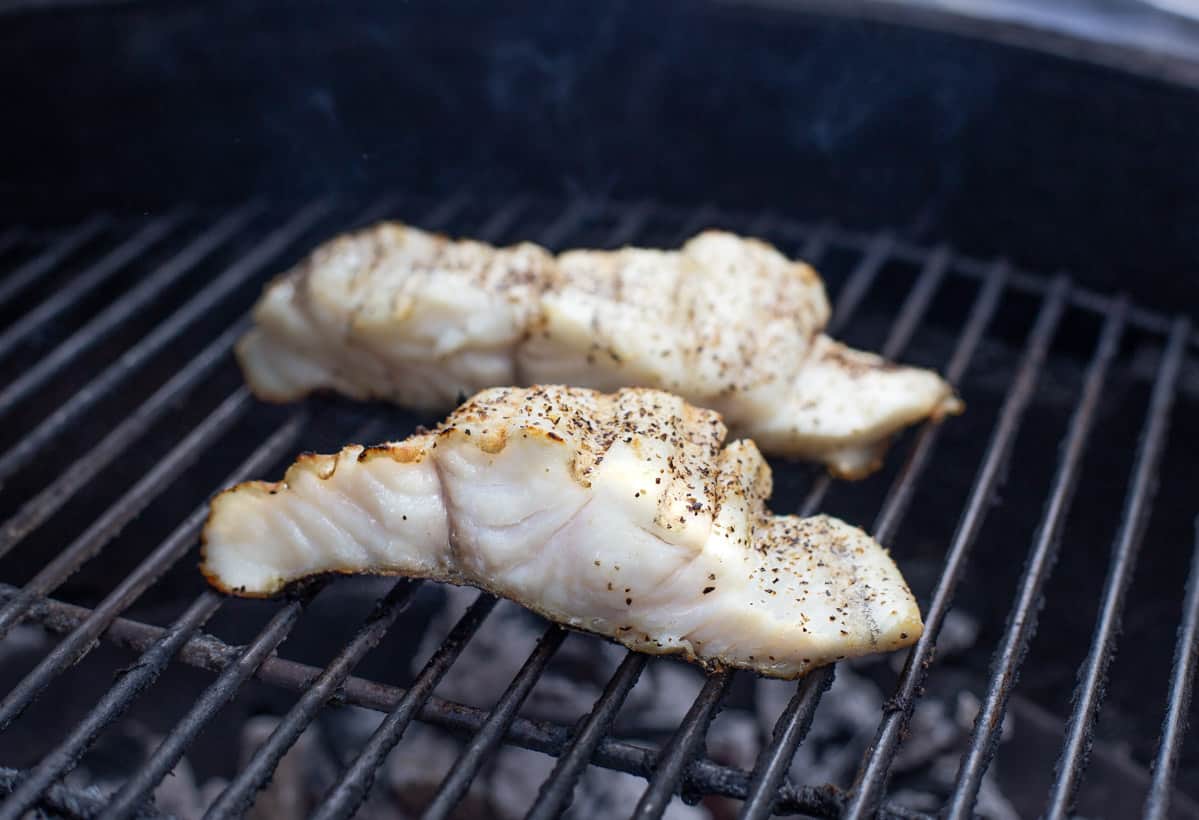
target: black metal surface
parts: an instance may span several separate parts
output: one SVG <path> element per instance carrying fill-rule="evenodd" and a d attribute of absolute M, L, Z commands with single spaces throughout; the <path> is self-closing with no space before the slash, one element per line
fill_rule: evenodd
<path fill-rule="evenodd" d="M 656 760 L 650 781 L 632 816 L 641 820 L 661 817 L 678 789 L 686 766 L 700 753 L 706 732 L 728 690 L 733 676 L 731 672 L 723 671 L 709 675 L 703 687 L 677 730 Z"/>
<path fill-rule="evenodd" d="M 1164 720 L 1158 752 L 1153 769 L 1153 779 L 1146 799 L 1145 812 L 1146 820 L 1164 820 L 1168 816 L 1173 780 L 1176 772 L 1183 737 L 1187 728 L 1187 711 L 1190 703 L 1199 650 L 1199 516 L 1195 521 L 1195 548 L 1187 581 L 1185 599 L 1171 676 L 1167 713 Z"/>
<path fill-rule="evenodd" d="M 1175 325 L 1158 374 L 1146 420 L 1120 530 L 1115 543 L 1096 628 L 1090 651 L 1081 671 L 1067 734 L 1060 759 L 1047 813 L 1048 817 L 1064 817 L 1069 813 L 1085 768 L 1092 740 L 1093 722 L 1102 698 L 1103 683 L 1115 646 L 1126 591 L 1131 581 L 1156 487 L 1162 452 L 1167 436 L 1170 413 L 1190 331 L 1190 324 L 1184 319 Z"/>
<path fill-rule="evenodd" d="M 206 813 L 207 817 L 241 816 L 252 804 L 256 793 L 271 776 L 278 763 L 350 674 L 359 661 L 382 640 L 404 607 L 408 605 L 419 583 L 402 580 L 394 585 L 389 593 L 384 597 L 358 633 L 306 691 L 234 780 L 216 799 Z"/>
<path fill-rule="evenodd" d="M 517 713 L 566 635 L 563 629 L 555 625 L 548 628 L 520 670 L 443 781 L 422 816 L 423 820 L 434 820 L 449 817 L 490 755 L 498 746 L 516 718 Z"/>
<path fill-rule="evenodd" d="M 498 601 L 493 597 L 482 592 L 428 661 L 414 682 L 376 730 L 314 815 L 314 820 L 350 817 L 369 793 L 376 771 L 383 763 L 387 755 L 401 739 L 405 730 L 428 700 L 437 685 Z"/>
<path fill-rule="evenodd" d="M 1003 641 L 995 657 L 989 687 L 976 717 L 969 748 L 961 763 L 955 788 L 946 815 L 955 820 L 971 818 L 983 775 L 997 746 L 1003 717 L 1030 640 L 1036 630 L 1039 605 L 1044 584 L 1055 563 L 1060 534 L 1071 504 L 1109 366 L 1116 353 L 1123 330 L 1125 308 L 1119 307 L 1109 315 L 1088 371 L 1080 402 L 1071 420 L 1044 513 L 1007 626 Z"/>
<path fill-rule="evenodd" d="M 174 341 L 195 322 L 218 308 L 222 300 L 329 214 L 330 204 L 318 202 L 303 208 L 282 226 L 266 235 L 254 248 L 209 283 L 194 297 L 155 327 L 153 331 L 75 393 L 0 457 L 0 482 L 6 482 L 8 478 L 24 467 L 62 431 L 81 417 L 102 398 L 117 388 L 139 368 Z M 214 342 L 210 351 L 212 364 L 219 362 L 221 355 L 227 352 L 238 334 L 231 332 Z M 139 424 L 148 426 L 151 419 L 139 413 Z M 197 368 L 208 370 L 206 366 L 195 364 Z"/>
<path fill-rule="evenodd" d="M 882 801 L 889 769 L 932 660 L 938 634 L 951 605 L 955 589 L 971 548 L 990 506 L 990 501 L 1008 457 L 1062 312 L 1068 289 L 1066 282 L 1060 279 L 1055 282 L 1051 295 L 1042 306 L 1028 342 L 1023 360 L 987 449 L 968 502 L 959 521 L 934 598 L 925 615 L 925 631 L 908 657 L 891 709 L 884 715 L 873 743 L 864 761 L 846 811 L 846 816 L 858 820 L 874 815 Z"/>
<path fill-rule="evenodd" d="M 8 272 L 0 286 L 0 307 L 5 306 L 23 291 L 55 271 L 56 267 L 78 249 L 101 233 L 109 223 L 109 219 L 103 216 L 96 216 L 73 229 L 40 254 L 24 263 L 15 270 Z"/>
<path fill-rule="evenodd" d="M 203 505 L 183 522 L 74 629 L 0 702 L 0 731 L 15 719 L 53 678 L 78 661 L 95 645 L 95 641 L 128 606 L 191 548 L 207 514 L 207 505 Z M 278 459 L 297 440 L 304 421 L 304 414 L 300 413 L 266 441 L 219 486 L 227 486 L 257 474 Z M 21 601 L 32 603 L 27 589 L 7 599 L 5 610 L 14 602 Z"/>
<path fill-rule="evenodd" d="M 1015 444 L 1064 316 L 1084 313 L 1105 323 L 1065 444 L 978 721 L 948 813 L 969 815 L 1028 642 L 1092 427 L 1108 366 L 1121 354 L 1120 337 L 1139 332 L 1166 343 L 1091 645 L 1048 814 L 1060 817 L 1085 773 L 1086 755 L 1143 527 L 1152 508 L 1152 480 L 1167 440 L 1167 412 L 1196 339 L 1187 324 L 1108 297 L 997 264 L 959 257 L 945 247 L 921 248 L 890 234 L 858 236 L 824 225 L 812 229 L 766 213 L 752 220 L 708 207 L 672 213 L 646 202 L 621 207 L 599 200 L 575 200 L 545 218 L 541 203 L 516 197 L 489 212 L 470 233 L 494 241 L 523 238 L 522 224 L 543 224 L 532 236 L 551 247 L 569 244 L 595 219 L 608 226 L 590 242 L 611 246 L 637 240 L 653 221 L 667 219 L 678 237 L 710 224 L 730 223 L 802 245 L 804 257 L 815 260 L 830 248 L 855 258 L 836 295 L 831 332 L 852 330 L 857 314 L 887 282 L 883 270 L 897 262 L 919 266 L 878 348 L 889 357 L 902 357 L 949 282 L 972 282 L 975 289 L 943 372 L 958 385 L 992 332 L 993 317 L 1007 299 L 1034 297 L 1040 304 L 1018 366 L 1006 384 L 1004 398 L 926 612 L 926 632 L 911 652 L 851 791 L 820 783 L 792 785 L 785 778 L 834 670 L 818 670 L 799 684 L 751 772 L 715 763 L 702 751 L 707 728 L 735 676 L 711 675 L 687 715 L 661 750 L 611 736 L 617 714 L 649 659 L 629 653 L 577 729 L 519 715 L 565 633 L 552 627 L 493 709 L 445 701 L 433 692 L 495 603 L 481 595 L 407 689 L 351 674 L 400 614 L 408 585 L 398 583 L 384 606 L 323 668 L 274 655 L 277 648 L 302 621 L 307 599 L 285 603 L 245 647 L 197 632 L 222 607 L 223 598 L 205 590 L 165 629 L 122 616 L 191 549 L 206 506 L 191 500 L 172 531 L 89 608 L 47 598 L 94 557 L 231 428 L 249 423 L 252 402 L 242 387 L 207 397 L 214 407 L 181 430 L 171 448 L 63 545 L 54 543 L 29 582 L 0 585 L 0 639 L 19 622 L 34 622 L 67 637 L 27 672 L 0 704 L 1 734 L 58 678 L 91 653 L 97 638 L 142 656 L 35 766 L 0 777 L 0 820 L 39 806 L 82 816 L 131 817 L 147 810 L 151 792 L 250 678 L 301 694 L 268 740 L 208 810 L 213 818 L 243 814 L 287 750 L 330 702 L 350 703 L 388 713 L 316 809 L 317 818 L 350 817 L 366 798 L 377 772 L 414 718 L 466 735 L 465 751 L 426 810 L 429 817 L 447 817 L 503 741 L 559 757 L 528 814 L 537 819 L 560 815 L 570 804 L 576 783 L 588 764 L 629 772 L 649 781 L 636 816 L 659 817 L 677 793 L 742 799 L 742 817 L 797 811 L 823 817 L 923 817 L 887 800 L 887 776 L 931 664 L 934 646 Z M 333 213 L 331 204 L 304 209 L 212 279 L 0 455 L 0 479 L 10 482 L 61 434 L 203 319 L 244 283 Z M 0 530 L 0 556 L 41 534 L 188 396 L 227 368 L 231 346 L 246 324 L 240 304 L 215 340 L 203 346 L 94 445 L 23 502 Z M 58 785 L 104 731 L 118 721 L 174 660 L 218 675 L 101 811 Z M 47 353 L 0 389 L 1 417 L 71 370 L 74 357 L 99 347 L 134 315 L 247 227 L 260 208 L 253 204 L 209 225 L 152 269 L 136 287 L 48 347 Z M 1188 582 L 1161 743 L 1146 812 L 1164 818 L 1178 764 L 1199 634 L 1199 585 Z M 898 464 L 875 516 L 873 534 L 890 547 L 932 459 L 944 425 L 929 422 L 889 456 Z M 132 263 L 174 225 L 152 221 L 87 264 L 46 314 L 55 313 Z M 98 219 L 64 235 L 19 269 L 22 293 L 92 241 L 109 223 Z M 294 447 L 311 427 L 302 413 L 277 425 L 222 484 L 263 471 Z M 825 508 L 836 485 L 821 473 L 803 487 L 801 514 Z M 472 201 L 462 193 L 425 210 L 424 226 L 441 227 Z M 358 221 L 380 218 L 396 205 L 391 199 L 362 214 Z"/>
<path fill-rule="evenodd" d="M 590 761 L 595 749 L 605 734 L 609 731 L 619 709 L 637 681 L 647 662 L 646 655 L 630 652 L 625 657 L 586 719 L 558 760 L 552 773 L 542 786 L 537 799 L 527 815 L 528 820 L 551 820 L 561 815 L 569 805 L 578 779 Z"/>

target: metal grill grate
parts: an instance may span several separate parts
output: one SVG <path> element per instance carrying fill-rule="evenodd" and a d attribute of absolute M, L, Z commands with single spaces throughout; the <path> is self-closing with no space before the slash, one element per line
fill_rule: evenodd
<path fill-rule="evenodd" d="M 348 218 L 337 203 L 317 202 L 270 226 L 265 205 L 255 202 L 207 225 L 183 211 L 128 228 L 100 216 L 33 249 L 18 228 L 0 234 L 0 310 L 8 319 L 0 334 L 0 360 L 6 361 L 0 407 L 9 435 L 0 463 L 6 519 L 0 527 L 0 558 L 36 551 L 31 578 L 0 586 L 0 642 L 24 621 L 63 636 L 0 701 L 0 733 L 6 732 L 45 689 L 104 640 L 137 656 L 113 684 L 96 686 L 94 705 L 29 768 L 0 770 L 0 820 L 16 820 L 35 806 L 67 816 L 115 818 L 154 814 L 149 795 L 249 678 L 302 694 L 274 731 L 212 805 L 212 817 L 243 814 L 289 748 L 330 702 L 351 703 L 387 714 L 329 792 L 316 817 L 348 817 L 361 805 L 380 766 L 413 720 L 427 721 L 470 737 L 424 816 L 447 818 L 500 743 L 513 743 L 558 758 L 529 812 L 531 818 L 557 817 L 569 806 L 576 782 L 587 765 L 605 766 L 647 779 L 636 817 L 659 817 L 675 795 L 721 795 L 740 800 L 742 818 L 797 812 L 824 817 L 923 816 L 888 801 L 888 776 L 932 664 L 937 639 L 984 527 L 1020 531 L 990 513 L 1050 358 L 1075 356 L 1054 346 L 1067 321 L 1098 321 L 1099 328 L 1005 625 L 995 647 L 991 674 L 945 815 L 971 817 L 1006 709 L 1031 641 L 1090 445 L 1107 436 L 1100 408 L 1114 368 L 1132 368 L 1130 336 L 1157 354 L 1130 475 L 1112 478 L 1128 486 L 1095 621 L 1045 814 L 1067 816 L 1081 783 L 1129 588 L 1151 514 L 1190 517 L 1196 509 L 1151 510 L 1174 404 L 1196 340 L 1186 318 L 1171 319 L 1074 286 L 1062 275 L 1051 280 L 896 239 L 703 208 L 688 214 L 644 203 L 576 202 L 554 213 L 543 203 L 515 199 L 487 214 L 463 194 L 430 204 L 390 198 Z M 989 345 L 1021 350 L 982 452 L 937 452 L 943 428 L 932 422 L 906 437 L 891 454 L 889 481 L 872 526 L 877 539 L 892 545 L 936 457 L 978 463 L 936 581 L 923 597 L 927 631 L 909 654 L 851 789 L 787 782 L 787 771 L 836 672 L 823 668 L 800 682 L 751 772 L 723 766 L 704 756 L 705 733 L 734 681 L 732 674 L 711 674 L 670 741 L 657 749 L 611 737 L 612 723 L 647 664 L 663 662 L 628 653 L 589 714 L 575 727 L 530 720 L 519 712 L 566 635 L 551 625 L 500 699 L 488 710 L 443 700 L 434 691 L 496 603 L 481 594 L 407 688 L 355 676 L 354 669 L 385 636 L 420 585 L 398 581 L 339 653 L 322 668 L 275 656 L 325 584 L 274 606 L 271 619 L 243 646 L 199 631 L 229 602 L 205 588 L 165 628 L 121 616 L 192 552 L 205 514 L 205 492 L 270 471 L 318 434 L 340 441 L 402 435 L 369 410 L 351 413 L 331 403 L 257 410 L 228 355 L 261 283 L 320 236 L 399 212 L 417 223 L 498 241 L 527 235 L 549 245 L 671 242 L 711 223 L 765 236 L 815 262 L 835 254 L 852 261 L 835 283 L 832 333 L 852 332 L 863 308 L 893 265 L 914 266 L 915 274 L 880 346 L 887 357 L 904 357 L 948 282 L 973 292 L 945 361 L 929 362 L 961 385 Z M 72 791 L 61 780 L 93 745 L 175 661 L 216 675 L 111 800 Z M 1171 671 L 1164 724 L 1144 811 L 1147 817 L 1166 818 L 1186 725 L 1199 636 L 1199 543 L 1185 590 Z M 83 607 L 50 597 L 179 483 L 191 509 L 153 550 Z M 872 491 L 790 467 L 806 482 L 801 514 L 824 507 L 830 495 Z M 999 339 L 996 317 L 1007 308 L 1033 320 L 1025 339 Z M 153 456 L 121 492 L 120 468 L 143 449 Z M 256 422 L 242 440 L 261 441 L 240 460 L 221 443 Z M 81 531 L 60 545 L 78 509 L 91 510 Z M 195 487 L 216 465 L 223 479 Z M 196 420 L 185 408 L 192 403 L 210 409 Z"/>

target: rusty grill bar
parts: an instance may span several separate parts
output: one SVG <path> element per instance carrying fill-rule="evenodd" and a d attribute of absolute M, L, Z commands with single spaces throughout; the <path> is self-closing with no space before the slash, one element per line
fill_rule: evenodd
<path fill-rule="evenodd" d="M 648 781 L 634 816 L 659 817 L 678 793 L 735 797 L 745 819 L 795 811 L 822 817 L 924 817 L 887 800 L 888 776 L 927 675 L 935 674 L 934 647 L 1008 464 L 1061 325 L 1071 311 L 1103 321 L 1036 531 L 946 815 L 969 818 L 998 740 L 997 734 L 1031 640 L 1088 450 L 1103 423 L 1096 408 L 1127 335 L 1145 333 L 1163 346 L 1092 635 L 1045 814 L 1067 817 L 1081 783 L 1126 597 L 1148 521 L 1180 381 L 1198 341 L 1186 318 L 1173 318 L 1076 287 L 1064 275 L 1048 280 L 997 262 L 961 258 L 945 247 L 922 248 L 885 233 L 866 237 L 824 225 L 800 226 L 772 214 L 724 214 L 710 205 L 686 213 L 651 204 L 578 200 L 559 210 L 532 237 L 550 246 L 570 245 L 587 221 L 606 218 L 608 247 L 635 241 L 652 221 L 668 221 L 678 239 L 714 222 L 789 243 L 813 263 L 834 250 L 857 257 L 834 299 L 833 333 L 849 328 L 885 266 L 899 260 L 920 270 L 890 326 L 881 352 L 902 358 L 946 281 L 975 281 L 978 289 L 942 371 L 956 384 L 966 377 L 1006 296 L 1017 294 L 1038 299 L 1038 307 L 925 611 L 926 632 L 912 649 L 849 791 L 817 783 L 793 785 L 786 774 L 836 673 L 830 666 L 800 681 L 751 772 L 716 764 L 704 752 L 705 734 L 735 679 L 732 673 L 711 674 L 675 733 L 660 749 L 615 739 L 610 728 L 650 659 L 628 652 L 589 713 L 574 727 L 523 718 L 519 711 L 567 633 L 550 625 L 504 694 L 489 711 L 443 700 L 434 691 L 494 607 L 495 599 L 481 593 L 407 689 L 353 675 L 355 667 L 386 635 L 420 584 L 398 581 L 328 666 L 320 668 L 275 656 L 325 583 L 283 603 L 248 645 L 233 646 L 200 631 L 226 601 L 206 589 L 166 628 L 124 618 L 123 613 L 193 549 L 206 509 L 202 502 L 92 609 L 49 598 L 244 418 L 255 404 L 244 387 L 236 387 L 64 548 L 43 544 L 48 559 L 24 585 L 0 584 L 0 641 L 20 622 L 37 623 L 64 638 L 0 701 L 0 734 L 51 684 L 103 640 L 139 656 L 58 745 L 29 770 L 0 769 L 0 820 L 15 820 L 36 806 L 68 816 L 118 818 L 152 815 L 151 794 L 206 726 L 250 678 L 303 694 L 208 811 L 212 818 L 243 815 L 289 748 L 329 704 L 349 702 L 387 715 L 342 773 L 315 814 L 324 820 L 351 816 L 367 797 L 377 771 L 415 718 L 471 738 L 427 808 L 425 818 L 447 818 L 501 742 L 558 757 L 527 817 L 556 817 L 569 807 L 578 778 L 589 764 L 629 772 Z M 0 527 L 0 559 L 18 548 L 229 362 L 256 287 L 320 236 L 400 212 L 426 228 L 446 228 L 472 203 L 464 192 L 424 206 L 392 197 L 346 219 L 338 203 L 320 202 L 300 209 L 279 225 L 261 225 L 270 209 L 254 202 L 196 229 L 197 218 L 183 210 L 140 224 L 81 265 L 59 288 L 46 286 L 63 265 L 121 228 L 102 215 L 69 230 L 0 278 L 0 310 L 22 298 L 35 301 L 25 317 L 0 329 L 0 360 L 11 363 L 46 322 L 77 310 L 88 296 L 131 269 L 141 273 L 135 284 L 0 386 L 0 419 L 6 420 L 71 369 L 76 359 L 101 347 L 215 255 L 230 254 L 234 261 L 200 281 L 193 293 L 0 453 L 0 486 L 11 491 L 53 441 L 163 357 L 195 326 L 217 314 L 233 319 L 103 436 L 22 503 Z M 74 792 L 60 780 L 173 661 L 216 672 L 215 679 L 110 800 Z M 1185 589 L 1159 749 L 1145 808 L 1146 817 L 1166 818 L 1188 712 L 1199 639 L 1199 543 Z M 890 455 L 900 465 L 874 519 L 874 536 L 891 544 L 935 453 L 942 428 L 930 421 Z M 321 409 L 296 407 L 213 489 L 267 471 L 299 447 Z M 515 198 L 490 211 L 469 233 L 494 242 L 513 237 L 543 203 Z M 812 476 L 800 513 L 816 512 L 835 485 L 824 475 Z M 396 434 L 374 421 L 352 431 L 349 440 Z M 161 245 L 174 248 L 162 262 L 143 267 L 142 256 Z M 0 247 L 16 244 L 22 230 L 0 232 Z"/>

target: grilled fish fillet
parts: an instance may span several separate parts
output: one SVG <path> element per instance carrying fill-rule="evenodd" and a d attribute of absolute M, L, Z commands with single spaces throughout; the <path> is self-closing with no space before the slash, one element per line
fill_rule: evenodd
<path fill-rule="evenodd" d="M 374 447 L 348 446 L 335 455 L 304 455 L 276 483 L 248 482 L 215 497 L 203 534 L 203 572 L 213 585 L 234 595 L 271 596 L 299 579 L 325 573 L 394 574 L 476 586 L 515 601 L 557 622 L 608 637 L 634 650 L 683 656 L 708 666 L 742 667 L 773 677 L 793 678 L 820 664 L 910 645 L 923 629 L 917 604 L 887 552 L 864 532 L 832 517 L 771 516 L 764 503 L 771 491 L 771 471 L 751 440 L 724 445 L 727 430 L 716 412 L 692 407 L 673 394 L 639 387 L 606 394 L 576 387 L 486 389 L 456 411 L 436 430 Z"/>
<path fill-rule="evenodd" d="M 358 399 L 379 398 L 414 408 L 445 409 L 486 386 L 562 383 L 607 390 L 633 385 L 668 390 L 696 404 L 718 410 L 736 434 L 753 437 L 768 453 L 823 462 L 839 477 L 862 477 L 877 467 L 891 435 L 915 421 L 961 410 L 950 386 L 932 371 L 893 365 L 871 354 L 849 349 L 823 334 L 830 310 L 822 281 L 808 265 L 790 260 L 764 242 L 719 231 L 704 231 L 675 251 L 628 248 L 611 252 L 577 250 L 555 255 L 530 242 L 501 248 L 470 240 L 456 241 L 397 223 L 386 223 L 330 241 L 266 289 L 254 312 L 255 326 L 238 344 L 238 357 L 253 392 L 266 400 L 293 401 L 313 391 L 330 389 Z"/>

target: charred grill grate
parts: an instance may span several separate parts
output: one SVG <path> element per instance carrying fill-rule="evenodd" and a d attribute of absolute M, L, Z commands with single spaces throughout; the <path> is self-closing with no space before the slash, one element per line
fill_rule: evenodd
<path fill-rule="evenodd" d="M 689 214 L 647 204 L 576 202 L 557 212 L 536 201 L 513 200 L 489 213 L 463 194 L 432 204 L 388 199 L 349 217 L 337 203 L 315 203 L 272 225 L 265 207 L 255 202 L 209 223 L 183 211 L 132 225 L 98 217 L 42 243 L 15 229 L 0 234 L 0 359 L 6 362 L 0 397 L 6 445 L 0 453 L 0 560 L 0 648 L 21 624 L 38 624 L 62 639 L 25 670 L 0 701 L 0 743 L 35 700 L 102 642 L 137 658 L 113 682 L 95 681 L 85 710 L 31 760 L 0 772 L 0 820 L 17 819 L 35 807 L 65 816 L 116 818 L 153 814 L 153 790 L 250 679 L 302 694 L 271 735 L 211 805 L 212 817 L 243 814 L 289 748 L 331 702 L 349 703 L 387 714 L 342 772 L 315 816 L 347 817 L 362 803 L 380 766 L 414 719 L 432 723 L 470 738 L 424 815 L 447 818 L 501 742 L 523 746 L 558 758 L 527 816 L 547 819 L 565 811 L 583 769 L 596 764 L 647 779 L 636 817 L 660 817 L 675 795 L 734 797 L 744 818 L 796 812 L 825 817 L 920 816 L 887 798 L 889 773 L 932 664 L 937 639 L 983 530 L 1011 533 L 1011 562 L 1022 565 L 970 740 L 944 813 L 953 819 L 972 815 L 1064 536 L 1068 547 L 1101 554 L 1107 543 L 1072 544 L 1069 525 L 1074 492 L 1113 446 L 1133 450 L 1130 473 L 1095 479 L 1119 485 L 1125 506 L 1105 530 L 1112 549 L 1045 813 L 1065 817 L 1081 785 L 1134 570 L 1151 515 L 1187 518 L 1196 509 L 1151 508 L 1157 482 L 1193 478 L 1166 471 L 1171 413 L 1194 362 L 1191 324 L 1075 287 L 1062 275 L 1050 280 L 882 235 L 869 236 L 704 208 Z M 751 771 L 721 765 L 705 756 L 705 732 L 735 681 L 729 673 L 709 676 L 676 732 L 659 748 L 617 739 L 609 730 L 646 665 L 666 662 L 628 653 L 591 711 L 575 727 L 521 717 L 521 710 L 566 634 L 550 625 L 508 688 L 489 710 L 443 700 L 434 691 L 496 603 L 481 594 L 407 688 L 354 675 L 355 667 L 385 638 L 420 585 L 399 580 L 332 660 L 320 667 L 275 655 L 326 584 L 316 584 L 292 601 L 246 607 L 201 588 L 189 563 L 205 510 L 205 493 L 246 477 L 270 475 L 303 444 L 402 436 L 393 412 L 317 401 L 296 408 L 256 408 L 228 355 L 263 280 L 321 236 L 392 214 L 496 241 L 531 235 L 546 244 L 668 244 L 710 223 L 764 236 L 828 269 L 834 304 L 833 333 L 853 333 L 864 310 L 880 318 L 873 345 L 891 357 L 906 357 L 921 332 L 937 333 L 948 360 L 926 361 L 963 385 L 975 368 L 996 368 L 995 348 L 1007 349 L 1014 368 L 998 368 L 997 408 L 985 445 L 959 441 L 946 454 L 940 425 L 929 424 L 898 441 L 885 474 L 861 485 L 834 485 L 824 474 L 788 467 L 784 495 L 795 491 L 805 515 L 841 496 L 863 495 L 874 507 L 873 532 L 890 546 L 922 488 L 937 480 L 933 459 L 975 466 L 961 502 L 934 511 L 945 526 L 942 571 L 917 589 L 927 618 L 927 632 L 908 656 L 851 788 L 791 783 L 787 771 L 836 672 L 825 668 L 798 683 Z M 165 671 L 180 663 L 215 673 L 149 755 L 111 797 L 73 791 L 62 778 Z M 1144 808 L 1146 817 L 1166 818 L 1186 728 L 1199 631 L 1199 544 L 1186 583 L 1178 576 L 1171 627 L 1180 622 L 1172 668 L 1147 673 L 1169 679 L 1164 724 Z M 993 507 L 1022 432 L 1037 425 L 1062 436 L 1036 521 L 1012 522 Z M 1114 373 L 1139 368 L 1149 394 L 1127 443 L 1113 444 L 1103 403 Z M 1052 359 L 1081 372 L 1069 419 L 1029 412 Z M 162 627 L 122 616 L 158 585 L 189 584 L 195 599 Z M 116 551 L 114 541 L 170 494 L 174 528 L 149 553 L 129 536 Z M 200 632 L 222 609 L 272 615 L 245 643 Z M 946 290 L 961 291 L 941 312 L 964 317 L 951 332 L 928 317 Z M 123 567 L 117 576 L 90 588 L 75 576 L 108 561 Z M 87 605 L 50 597 L 62 589 Z"/>

